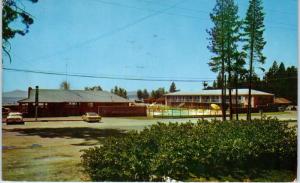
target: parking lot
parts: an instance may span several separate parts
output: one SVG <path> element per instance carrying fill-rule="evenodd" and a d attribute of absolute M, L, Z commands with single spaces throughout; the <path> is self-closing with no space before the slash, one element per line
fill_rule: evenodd
<path fill-rule="evenodd" d="M 82 121 L 80 117 L 65 117 L 63 118 L 39 118 L 37 123 L 34 119 L 26 119 L 25 125 L 9 125 L 3 124 L 2 128 L 3 174 L 4 180 L 27 181 L 88 181 L 88 178 L 81 172 L 80 161 L 81 149 L 89 148 L 96 145 L 100 145 L 102 140 L 107 137 L 114 136 L 120 136 L 130 130 L 141 130 L 146 127 L 156 123 L 159 121 L 164 123 L 173 122 L 183 123 L 188 121 L 197 122 L 198 118 L 168 119 L 160 119 L 141 117 L 103 118 L 100 123 L 90 123 Z M 297 112 L 283 112 L 285 113 L 269 114 L 275 116 L 281 120 L 297 120 Z M 295 126 L 297 122 L 290 122 L 289 124 Z M 260 117 L 259 113 L 253 116 Z M 240 118 L 246 118 L 243 114 Z"/>

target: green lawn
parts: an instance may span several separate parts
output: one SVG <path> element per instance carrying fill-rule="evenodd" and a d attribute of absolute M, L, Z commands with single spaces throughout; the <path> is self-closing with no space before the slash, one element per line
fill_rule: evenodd
<path fill-rule="evenodd" d="M 9 181 L 89 181 L 89 178 L 81 172 L 80 161 L 80 150 L 101 144 L 101 140 L 110 136 L 120 136 L 130 130 L 141 130 L 145 127 L 154 124 L 158 121 L 166 123 L 176 121 L 183 123 L 189 120 L 192 122 L 197 122 L 197 119 L 158 119 L 139 117 L 134 117 L 130 118 L 103 118 L 102 123 L 89 123 L 80 121 L 72 122 L 59 121 L 53 122 L 28 122 L 24 125 L 3 125 L 2 130 L 2 160 L 3 166 L 2 171 L 3 179 Z M 278 180 L 286 180 L 290 181 L 291 172 L 280 172 Z"/>

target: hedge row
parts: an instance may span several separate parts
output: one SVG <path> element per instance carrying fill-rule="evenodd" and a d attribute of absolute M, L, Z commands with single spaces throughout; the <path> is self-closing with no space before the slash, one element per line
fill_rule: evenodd
<path fill-rule="evenodd" d="M 297 146 L 297 140 L 295 129 L 288 127 L 286 123 L 282 123 L 275 119 L 267 119 L 263 121 L 256 120 L 251 122 L 241 121 L 226 122 L 216 121 L 211 122 L 205 121 L 200 121 L 196 124 L 188 122 L 183 124 L 173 123 L 167 124 L 159 123 L 143 130 L 140 132 L 131 132 L 119 138 L 113 137 L 107 138 L 100 147 L 95 147 L 84 150 L 82 157 L 82 164 L 86 173 L 90 176 L 93 181 L 161 181 L 166 176 L 170 177 L 177 180 L 187 180 L 188 178 L 195 177 L 223 176 L 248 177 L 261 170 L 276 169 L 294 170 L 296 166 Z"/>

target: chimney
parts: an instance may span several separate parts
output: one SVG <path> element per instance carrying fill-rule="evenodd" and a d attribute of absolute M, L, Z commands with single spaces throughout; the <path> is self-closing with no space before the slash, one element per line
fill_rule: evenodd
<path fill-rule="evenodd" d="M 30 98 L 30 93 L 32 89 L 31 87 L 28 87 L 28 98 Z"/>
<path fill-rule="evenodd" d="M 38 113 L 39 98 L 38 96 L 39 94 L 39 88 L 40 87 L 36 86 L 35 95 L 35 121 L 37 121 Z"/>

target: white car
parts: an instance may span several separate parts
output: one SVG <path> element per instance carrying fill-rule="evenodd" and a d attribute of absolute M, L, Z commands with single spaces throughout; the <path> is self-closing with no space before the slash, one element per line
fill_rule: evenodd
<path fill-rule="evenodd" d="M 6 120 L 6 124 L 24 124 L 23 117 L 22 118 L 22 113 L 16 112 L 10 112 L 7 117 Z"/>
<path fill-rule="evenodd" d="M 101 115 L 100 117 L 97 113 L 93 112 L 87 112 L 86 114 L 82 116 L 83 121 L 92 122 L 99 122 L 101 119 Z"/>

